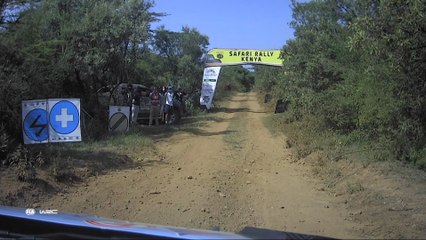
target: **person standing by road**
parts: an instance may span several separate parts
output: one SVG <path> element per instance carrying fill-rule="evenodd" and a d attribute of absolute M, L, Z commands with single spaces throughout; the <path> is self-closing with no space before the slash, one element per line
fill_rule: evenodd
<path fill-rule="evenodd" d="M 164 112 L 165 106 L 165 95 L 167 91 L 167 89 L 164 85 L 160 88 L 159 92 L 160 96 L 160 110 L 161 120 L 164 124 L 165 122 L 165 110 Z"/>
<path fill-rule="evenodd" d="M 173 105 L 174 95 L 172 86 L 168 86 L 167 93 L 166 91 L 165 98 L 165 104 L 164 108 L 165 116 L 165 122 L 166 124 L 170 124 L 170 116 L 172 113 L 173 109 Z"/>
<path fill-rule="evenodd" d="M 176 95 L 176 98 L 178 102 L 178 107 L 180 115 L 180 116 L 184 116 L 183 115 L 185 111 L 185 99 L 186 93 L 180 88 L 178 88 L 178 90 L 175 95 Z"/>
<path fill-rule="evenodd" d="M 153 118 L 155 118 L 155 124 L 158 125 L 159 125 L 159 121 L 160 103 L 160 94 L 157 89 L 157 87 L 154 87 L 152 92 L 149 94 L 151 105 L 150 109 L 149 122 L 149 127 L 150 125 L 151 127 Z"/>
<path fill-rule="evenodd" d="M 139 87 L 137 87 L 133 95 L 132 102 L 132 113 L 131 111 L 132 117 L 132 123 L 135 124 L 136 124 L 140 108 L 140 103 L 142 91 L 143 90 Z"/>
<path fill-rule="evenodd" d="M 128 106 L 129 108 L 129 116 L 130 114 L 129 124 L 133 123 L 132 122 L 132 108 L 133 96 L 134 94 L 132 84 L 129 83 L 124 89 L 123 87 L 123 92 L 122 90 L 124 105 L 122 106 Z"/>
<path fill-rule="evenodd" d="M 127 87 L 124 91 L 123 89 L 123 94 L 125 98 L 126 106 L 129 106 L 131 109 L 132 105 L 133 93 L 133 89 L 132 84 L 129 83 L 127 86 Z"/>

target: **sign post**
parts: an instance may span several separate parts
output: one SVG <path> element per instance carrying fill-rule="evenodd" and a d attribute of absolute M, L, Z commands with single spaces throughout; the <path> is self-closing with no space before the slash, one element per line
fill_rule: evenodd
<path fill-rule="evenodd" d="M 109 131 L 114 132 L 120 132 L 120 133 L 129 131 L 129 125 L 130 107 L 126 106 L 110 106 L 109 109 L 109 123 L 108 125 Z"/>
<path fill-rule="evenodd" d="M 48 99 L 49 119 L 49 142 L 70 142 L 81 141 L 80 116 L 80 99 Z"/>
<path fill-rule="evenodd" d="M 47 104 L 46 100 L 30 100 L 28 101 L 22 101 L 22 108 L 23 130 L 23 134 L 24 144 L 28 144 L 47 143 L 49 134 L 48 129 L 48 123 Z"/>
<path fill-rule="evenodd" d="M 50 99 L 44 100 L 30 100 L 22 101 L 22 120 L 24 144 L 30 144 L 54 142 L 72 142 L 81 141 L 80 116 L 80 99 Z"/>

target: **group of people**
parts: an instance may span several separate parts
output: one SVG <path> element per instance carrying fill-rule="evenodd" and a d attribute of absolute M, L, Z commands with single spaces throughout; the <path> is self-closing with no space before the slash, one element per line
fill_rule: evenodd
<path fill-rule="evenodd" d="M 160 105 L 163 107 L 159 109 L 162 116 L 163 121 L 167 124 L 171 124 L 171 117 L 172 113 L 176 108 L 179 119 L 183 114 L 185 107 L 184 100 L 185 92 L 183 92 L 181 88 L 178 88 L 176 92 L 174 92 L 173 88 L 170 84 L 167 88 L 164 85 L 159 92 L 160 100 Z M 152 110 L 154 105 L 154 108 L 156 108 L 153 102 L 156 98 L 155 93 L 156 89 L 154 86 L 154 91 L 150 95 L 151 103 L 151 107 L 149 125 L 152 125 L 152 118 L 155 118 L 157 122 L 156 123 L 158 126 L 158 120 L 157 109 Z M 161 99 L 163 99 L 162 104 L 161 103 Z"/>
<path fill-rule="evenodd" d="M 171 124 L 171 117 L 173 113 L 180 115 L 178 117 L 182 116 L 185 110 L 184 97 L 186 94 L 179 87 L 175 93 L 172 86 L 170 85 L 167 87 L 163 86 L 159 89 L 156 87 L 152 87 L 150 92 L 146 91 L 139 87 L 132 91 L 132 85 L 129 83 L 127 92 L 131 93 L 132 97 L 127 98 L 132 101 L 128 104 L 131 106 L 131 118 L 133 123 L 136 123 L 139 113 L 141 101 L 141 97 L 149 97 L 150 104 L 149 119 L 149 125 L 152 126 L 153 122 L 158 126 L 160 117 L 165 124 Z"/>

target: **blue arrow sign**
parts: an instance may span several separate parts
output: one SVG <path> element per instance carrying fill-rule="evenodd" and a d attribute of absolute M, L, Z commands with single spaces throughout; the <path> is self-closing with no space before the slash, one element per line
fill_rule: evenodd
<path fill-rule="evenodd" d="M 54 131 L 61 134 L 67 134 L 71 133 L 76 130 L 79 125 L 79 112 L 76 106 L 68 100 L 63 100 L 56 103 L 50 111 L 50 124 Z"/>
<path fill-rule="evenodd" d="M 24 120 L 23 125 L 24 132 L 29 139 L 36 141 L 42 141 L 47 140 L 48 136 L 49 136 L 48 132 L 47 123 L 48 125 L 47 111 L 43 109 L 37 108 L 31 111 L 26 115 Z"/>

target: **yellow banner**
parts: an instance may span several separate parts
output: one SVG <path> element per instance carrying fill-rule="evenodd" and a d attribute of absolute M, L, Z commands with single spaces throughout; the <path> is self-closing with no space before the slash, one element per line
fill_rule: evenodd
<path fill-rule="evenodd" d="M 260 50 L 238 49 L 213 49 L 208 52 L 206 60 L 206 66 L 223 66 L 230 65 L 253 64 L 258 64 L 276 66 L 282 66 L 281 50 Z"/>

